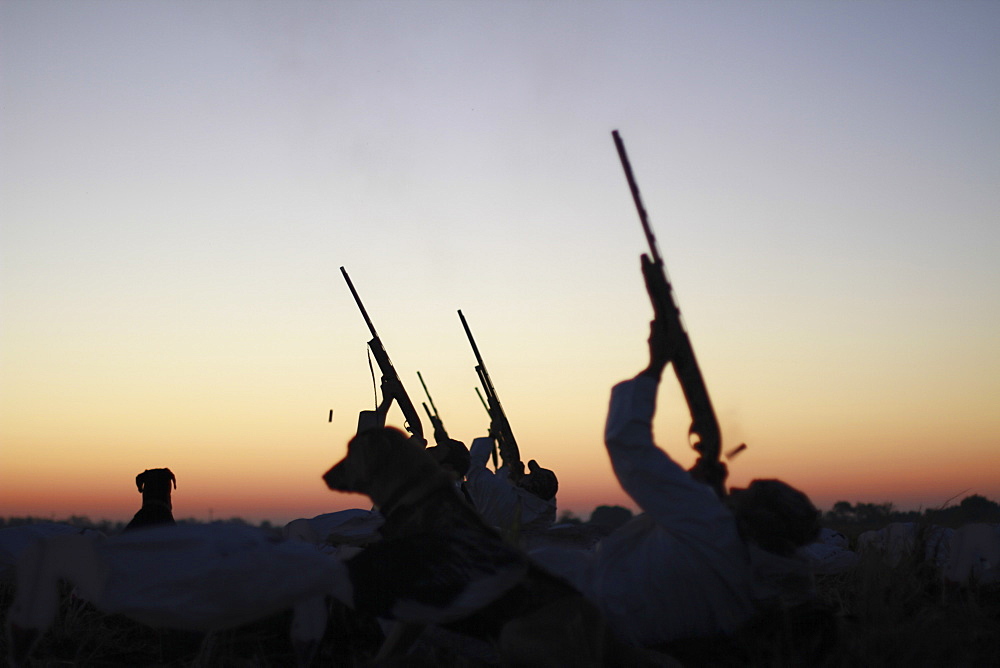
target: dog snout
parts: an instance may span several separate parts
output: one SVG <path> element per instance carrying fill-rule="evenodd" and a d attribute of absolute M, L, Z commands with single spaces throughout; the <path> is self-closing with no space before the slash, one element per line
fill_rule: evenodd
<path fill-rule="evenodd" d="M 331 490 L 340 491 L 356 491 L 350 483 L 347 473 L 347 468 L 342 461 L 331 468 L 322 476 L 325 483 Z"/>

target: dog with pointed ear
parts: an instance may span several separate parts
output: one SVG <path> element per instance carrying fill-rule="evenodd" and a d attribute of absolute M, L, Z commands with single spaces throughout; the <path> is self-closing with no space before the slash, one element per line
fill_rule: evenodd
<path fill-rule="evenodd" d="M 140 509 L 125 528 L 126 531 L 153 526 L 176 524 L 172 514 L 171 487 L 176 490 L 176 475 L 168 468 L 146 469 L 136 476 L 136 485 L 138 490 L 142 495 L 143 503 Z"/>

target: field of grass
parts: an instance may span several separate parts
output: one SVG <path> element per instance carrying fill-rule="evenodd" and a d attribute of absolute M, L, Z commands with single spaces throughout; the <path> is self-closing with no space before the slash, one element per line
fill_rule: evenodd
<path fill-rule="evenodd" d="M 856 568 L 847 573 L 819 578 L 815 603 L 793 610 L 763 614 L 732 638 L 680 642 L 658 649 L 685 666 L 948 666 L 965 667 L 1000 666 L 1000 586 L 959 588 L 945 587 L 933 570 L 917 555 L 892 565 L 877 554 L 867 554 Z M 208 634 L 151 629 L 121 616 L 104 614 L 73 596 L 70 587 L 64 588 L 59 618 L 34 649 L 26 666 L 53 668 L 59 666 L 220 666 L 247 667 L 296 666 L 296 660 L 289 638 L 290 614 L 277 615 L 239 628 Z M 313 666 L 369 666 L 383 638 L 379 625 L 333 602 L 326 634 Z M 425 645 L 400 665 L 488 666 L 442 647 Z M 4 621 L 13 596 L 13 584 L 0 582 L 0 618 Z M 2 657 L 7 656 L 6 637 L 2 641 Z"/>

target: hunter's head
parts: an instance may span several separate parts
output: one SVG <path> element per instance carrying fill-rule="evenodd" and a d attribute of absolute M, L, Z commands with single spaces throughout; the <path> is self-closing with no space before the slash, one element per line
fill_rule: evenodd
<path fill-rule="evenodd" d="M 814 540 L 820 529 L 820 513 L 805 494 L 781 481 L 772 479 L 754 480 L 746 489 L 732 488 L 727 498 L 727 504 L 735 516 L 740 534 L 743 538 L 756 544 L 764 550 L 788 557 L 799 547 Z"/>
<path fill-rule="evenodd" d="M 551 470 L 540 467 L 535 460 L 530 460 L 528 463 L 529 472 L 519 477 L 516 483 L 521 488 L 546 501 L 553 499 L 556 495 L 558 490 L 558 481 L 555 473 Z"/>
<path fill-rule="evenodd" d="M 452 439 L 447 439 L 432 447 L 426 449 L 438 463 L 443 468 L 457 480 L 463 480 L 470 465 L 470 453 L 465 444 L 460 441 Z"/>

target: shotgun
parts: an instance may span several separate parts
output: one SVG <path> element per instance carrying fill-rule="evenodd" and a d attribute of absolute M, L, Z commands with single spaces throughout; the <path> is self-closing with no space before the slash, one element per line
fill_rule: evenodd
<path fill-rule="evenodd" d="M 404 425 L 407 431 L 416 439 L 426 444 L 419 415 L 415 409 L 378 335 L 366 310 L 344 266 L 340 269 L 373 337 L 367 344 L 378 365 L 382 374 L 382 386 L 384 409 L 379 417 L 380 426 L 384 426 L 385 413 L 393 400 L 397 402 L 405 419 Z M 389 404 L 384 404 L 387 399 Z"/>
<path fill-rule="evenodd" d="M 642 254 L 641 259 L 644 274 L 656 318 L 664 321 L 674 340 L 673 367 L 689 408 L 692 420 L 689 430 L 689 439 L 699 455 L 695 468 L 715 472 L 708 481 L 720 497 L 725 496 L 725 466 L 720 462 L 721 436 L 719 425 L 702 374 L 673 296 L 673 290 L 667 277 L 663 260 L 660 254 L 622 141 L 616 129 L 612 135 L 650 250 L 649 254 Z"/>
<path fill-rule="evenodd" d="M 436 444 L 441 444 L 448 440 L 449 437 L 438 412 L 420 371 L 416 371 L 428 401 L 423 403 L 423 406 L 433 427 L 433 431 Z M 430 407 L 428 407 L 428 402 L 430 403 Z"/>
<path fill-rule="evenodd" d="M 499 449 L 500 456 L 503 460 L 504 465 L 512 465 L 520 461 L 519 449 L 515 440 L 508 420 L 503 409 L 493 384 L 467 322 L 460 309 L 458 313 L 474 353 L 477 361 L 476 371 L 482 385 L 486 398 L 485 402 L 491 421 L 490 435 Z M 493 454 L 494 466 L 496 466 L 496 450 Z"/>

